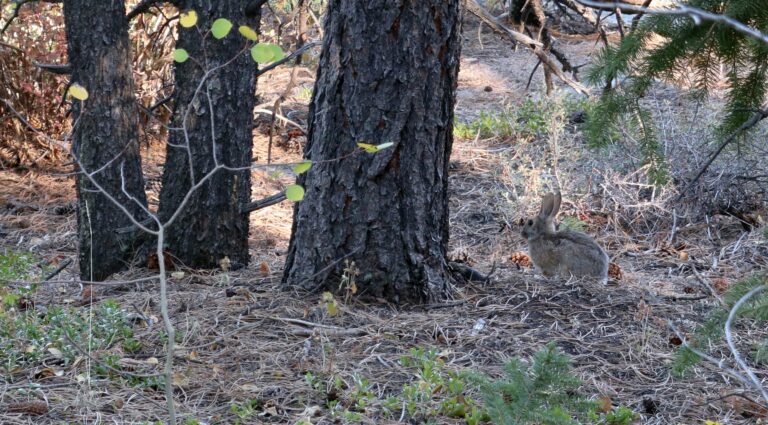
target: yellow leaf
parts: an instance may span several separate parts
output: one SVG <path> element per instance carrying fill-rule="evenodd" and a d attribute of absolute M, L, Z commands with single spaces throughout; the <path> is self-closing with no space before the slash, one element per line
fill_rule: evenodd
<path fill-rule="evenodd" d="M 69 87 L 68 92 L 69 95 L 74 98 L 82 101 L 87 100 L 89 96 L 87 89 L 76 82 Z"/>
<path fill-rule="evenodd" d="M 155 365 L 159 364 L 159 360 L 155 357 L 150 357 L 145 360 L 145 363 L 151 365 Z"/>
<path fill-rule="evenodd" d="M 257 33 L 251 28 L 247 26 L 243 25 L 238 28 L 239 33 L 244 37 L 249 40 L 253 41 L 257 41 L 258 37 Z"/>
<path fill-rule="evenodd" d="M 375 153 L 379 150 L 377 146 L 370 144 L 361 142 L 357 142 L 357 146 L 363 149 L 368 153 Z"/>
<path fill-rule="evenodd" d="M 179 20 L 181 26 L 187 28 L 193 27 L 197 22 L 198 16 L 195 10 L 189 10 L 189 11 L 182 13 Z"/>
<path fill-rule="evenodd" d="M 298 164 L 293 167 L 293 171 L 298 174 L 301 174 L 307 171 L 311 168 L 312 162 L 313 161 L 307 160 L 304 161 Z"/>

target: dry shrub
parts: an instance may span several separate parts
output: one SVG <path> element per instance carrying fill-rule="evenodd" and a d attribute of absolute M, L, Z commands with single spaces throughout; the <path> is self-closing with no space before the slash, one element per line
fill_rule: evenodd
<path fill-rule="evenodd" d="M 66 44 L 61 6 L 47 3 L 28 3 L 23 6 L 18 17 L 0 37 L 0 98 L 6 100 L 34 126 L 53 138 L 58 138 L 68 130 L 68 124 L 62 118 L 60 104 L 66 78 L 42 70 L 33 63 L 66 63 Z M 41 165 L 46 162 L 60 161 L 63 155 L 60 150 L 20 122 L 12 111 L 0 103 L 0 166 L 9 167 Z M 0 18 L 0 24 L 5 25 L 5 20 Z M 3 16 L 9 16 L 7 9 Z"/>

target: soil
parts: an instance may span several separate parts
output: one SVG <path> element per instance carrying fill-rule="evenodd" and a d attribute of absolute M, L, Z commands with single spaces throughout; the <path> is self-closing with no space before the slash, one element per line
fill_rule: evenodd
<path fill-rule="evenodd" d="M 174 353 L 177 408 L 181 416 L 207 423 L 236 423 L 230 406 L 258 400 L 258 408 L 241 423 L 293 423 L 309 415 L 314 424 L 344 422 L 332 416 L 326 407 L 329 397 L 347 404 L 356 378 L 365 377 L 379 400 L 400 392 L 415 376 L 398 361 L 413 348 L 435 347 L 446 371 L 476 370 L 498 378 L 510 357 L 527 358 L 551 341 L 571 358 L 575 374 L 583 381 L 580 393 L 632 409 L 640 415 L 639 424 L 692 424 L 710 420 L 731 424 L 754 423 L 766 410 L 749 400 L 760 400 L 716 365 L 702 362 L 681 379 L 669 369 L 681 342 L 667 323 L 689 335 L 719 303 L 704 283 L 727 285 L 766 267 L 768 247 L 759 232 L 746 233 L 737 220 L 723 215 L 712 221 L 679 218 L 656 199 L 632 206 L 638 193 L 635 177 L 601 167 L 616 154 L 585 149 L 577 126 L 566 126 L 561 137 L 561 177 L 568 180 L 561 217 L 577 217 L 607 250 L 623 276 L 607 285 L 544 278 L 513 260 L 513 254 L 527 251 L 517 222 L 537 210 L 539 197 L 547 188 L 547 171 L 521 171 L 526 164 L 540 166 L 553 145 L 535 137 L 456 140 L 451 165 L 451 257 L 484 272 L 494 270 L 490 283 L 457 283 L 454 297 L 443 304 L 404 308 L 337 298 L 338 313 L 333 315 L 322 295 L 281 292 L 279 282 L 290 230 L 292 205 L 286 202 L 252 213 L 250 240 L 252 262 L 248 268 L 230 272 L 186 270 L 170 280 L 170 310 L 180 339 Z M 128 386 L 115 379 L 82 378 L 92 363 L 84 360 L 109 353 L 135 362 L 138 373 L 160 373 L 164 358 L 157 285 L 152 281 L 130 284 L 121 282 L 152 276 L 152 271 L 135 267 L 103 285 L 79 285 L 73 265 L 50 281 L 40 285 L 32 301 L 39 312 L 59 305 L 87 311 L 110 298 L 141 318 L 133 329 L 143 349 L 129 355 L 117 344 L 105 352 L 84 353 L 76 364 L 60 364 L 52 357 L 6 376 L 2 400 L 2 423 L 135 423 L 165 419 L 163 390 Z M 56 264 L 76 257 L 73 177 L 57 172 L 2 170 L 0 174 L 0 248 L 33 252 L 42 263 Z M 540 66 L 526 90 L 528 78 L 538 61 L 523 48 L 516 48 L 466 16 L 457 107 L 458 120 L 468 122 L 484 111 L 499 111 L 519 105 L 526 97 L 541 98 L 544 87 Z M 276 193 L 293 179 L 288 166 L 273 166 L 253 171 L 253 199 Z M 271 151 L 276 163 L 300 160 L 302 137 L 279 125 Z M 298 71 L 298 86 L 283 105 L 283 114 L 303 125 L 307 105 L 301 87 L 311 87 L 312 69 Z M 586 63 L 597 46 L 591 37 L 567 37 L 558 44 L 575 65 Z M 289 70 L 278 70 L 259 79 L 261 100 L 271 104 L 289 80 Z M 764 340 L 767 331 L 746 320 L 735 329 L 746 352 L 746 340 Z M 269 118 L 260 117 L 254 157 L 266 159 Z M 400 410 L 389 416 L 374 408 L 368 418 L 353 423 L 402 423 Z M 41 416 L 12 412 L 10 407 L 42 399 L 47 405 Z M 720 344 L 709 351 L 733 367 L 732 358 Z M 325 389 L 334 376 L 343 382 L 340 395 Z M 307 373 L 324 378 L 320 388 L 307 384 Z M 146 167 L 163 160 L 158 147 Z M 765 366 L 753 365 L 759 377 L 768 376 Z M 437 423 L 465 423 L 439 416 Z"/>

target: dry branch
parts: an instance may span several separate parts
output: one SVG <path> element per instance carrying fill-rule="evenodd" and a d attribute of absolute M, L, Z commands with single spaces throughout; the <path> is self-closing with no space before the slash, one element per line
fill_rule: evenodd
<path fill-rule="evenodd" d="M 745 122 L 723 141 L 716 151 L 712 154 L 708 160 L 693 179 L 686 186 L 681 192 L 677 199 L 677 202 L 681 200 L 685 194 L 701 177 L 717 157 L 721 154 L 725 147 L 731 143 L 744 132 L 756 125 L 768 116 L 768 110 L 759 110 L 752 115 L 749 120 Z"/>
<path fill-rule="evenodd" d="M 484 8 L 477 3 L 476 0 L 467 0 L 465 4 L 468 11 L 476 16 L 497 32 L 505 36 L 514 42 L 528 46 L 544 65 L 560 78 L 561 80 L 580 94 L 588 95 L 589 91 L 585 86 L 564 74 L 564 72 L 560 69 L 543 49 L 543 43 L 511 29 L 501 23 Z"/>

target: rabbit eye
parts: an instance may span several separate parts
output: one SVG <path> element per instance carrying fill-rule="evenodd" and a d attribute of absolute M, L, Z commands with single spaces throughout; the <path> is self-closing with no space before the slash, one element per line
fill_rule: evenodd
<path fill-rule="evenodd" d="M 529 226 L 532 226 L 533 224 L 533 220 L 529 219 L 527 222 L 528 227 Z"/>

